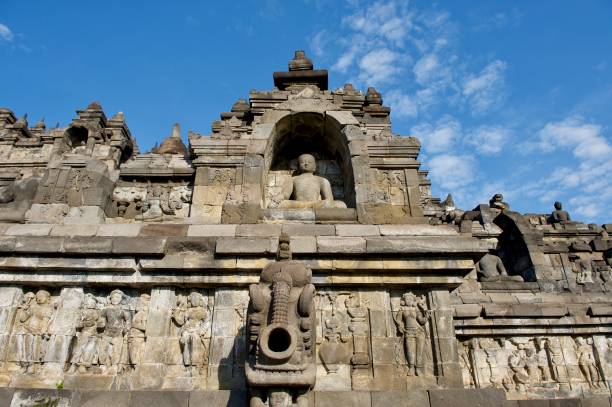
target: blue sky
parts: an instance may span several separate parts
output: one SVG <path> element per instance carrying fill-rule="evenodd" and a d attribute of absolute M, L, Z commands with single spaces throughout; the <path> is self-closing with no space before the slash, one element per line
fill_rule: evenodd
<path fill-rule="evenodd" d="M 116 1 L 94 2 L 0 0 L 0 105 L 11 108 L 18 116 L 27 112 L 32 123 L 44 116 L 48 126 L 68 124 L 78 109 L 97 99 L 109 116 L 123 110 L 129 126 L 143 152 L 169 134 L 174 121 L 182 124 L 184 138 L 188 129 L 208 135 L 211 122 L 252 89 L 271 89 L 274 70 L 285 70 L 294 49 L 304 48 L 317 67 L 330 69 L 330 89 L 351 82 L 361 90 L 375 85 L 391 108 L 394 133 L 419 136 L 423 142 L 421 161 L 431 172 L 434 194 L 443 198 L 452 191 L 458 206 L 469 209 L 499 191 L 516 211 L 549 213 L 555 200 L 561 200 L 574 218 L 602 224 L 612 219 L 612 1 L 465 1 L 461 2 L 324 0 L 218 2 Z"/>

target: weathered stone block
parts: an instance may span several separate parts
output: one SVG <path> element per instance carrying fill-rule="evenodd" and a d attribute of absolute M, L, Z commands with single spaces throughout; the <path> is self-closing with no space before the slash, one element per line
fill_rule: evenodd
<path fill-rule="evenodd" d="M 55 225 L 51 230 L 50 236 L 96 236 L 98 226 L 96 225 Z"/>
<path fill-rule="evenodd" d="M 6 230 L 5 235 L 20 236 L 46 236 L 50 234 L 51 229 L 54 225 L 46 224 L 27 224 L 23 225 L 12 225 Z"/>
<path fill-rule="evenodd" d="M 162 237 L 173 236 L 186 236 L 189 225 L 183 224 L 151 224 L 147 225 L 144 225 L 140 232 L 139 236 L 158 236 Z"/>
<path fill-rule="evenodd" d="M 442 225 L 434 226 L 430 225 L 410 224 L 405 224 L 401 225 L 380 225 L 379 227 L 381 235 L 386 236 L 456 236 L 457 232 L 451 227 Z"/>
<path fill-rule="evenodd" d="M 255 237 L 251 238 L 245 237 L 237 237 L 235 238 L 221 238 L 217 240 L 216 247 L 216 253 L 223 254 L 275 254 L 278 246 L 278 240 L 273 238 Z"/>
<path fill-rule="evenodd" d="M 103 224 L 98 226 L 97 236 L 110 236 L 108 237 L 116 236 L 120 236 L 129 237 L 138 236 L 143 225 L 137 224 Z"/>
<path fill-rule="evenodd" d="M 372 407 L 408 406 L 411 407 L 430 407 L 428 392 L 423 390 L 410 390 L 408 391 L 381 391 L 383 392 L 376 391 L 371 393 Z M 450 404 L 446 407 L 451 407 L 454 405 Z"/>
<path fill-rule="evenodd" d="M 216 237 L 231 236 L 231 237 L 235 236 L 236 232 L 237 225 L 218 225 L 211 224 L 207 225 L 190 225 L 186 236 Z"/>
<path fill-rule="evenodd" d="M 14 392 L 10 406 L 13 407 L 48 406 L 59 407 L 73 407 L 72 404 L 73 392 L 66 390 L 36 389 L 19 389 Z"/>
<path fill-rule="evenodd" d="M 165 253 L 166 239 L 158 237 L 139 237 L 135 238 L 123 237 L 117 237 L 113 239 L 113 245 L 112 252 L 115 254 L 149 255 L 160 255 Z"/>
<path fill-rule="evenodd" d="M 430 407 L 484 407 L 501 406 L 506 398 L 503 391 L 498 389 L 460 389 L 454 390 L 449 389 L 447 390 L 429 390 Z"/>
<path fill-rule="evenodd" d="M 346 254 L 365 253 L 366 249 L 366 239 L 359 237 L 329 237 L 323 236 L 321 237 L 317 237 L 317 250 L 321 253 L 341 253 Z"/>
<path fill-rule="evenodd" d="M 15 247 L 15 252 L 36 253 L 60 253 L 62 249 L 63 239 L 55 237 L 34 237 L 24 236 L 16 238 Z"/>
<path fill-rule="evenodd" d="M 379 225 L 361 225 L 341 224 L 337 224 L 335 230 L 336 228 L 336 236 L 354 236 L 358 237 L 363 236 L 379 236 L 380 234 Z"/>
<path fill-rule="evenodd" d="M 115 391 L 80 391 L 75 395 L 75 399 L 78 399 L 78 403 L 71 407 L 129 407 L 130 392 L 113 390 Z"/>
<path fill-rule="evenodd" d="M 238 225 L 236 231 L 236 236 L 243 237 L 275 237 L 280 235 L 281 231 L 281 225 L 269 224 L 248 224 L 244 225 Z"/>
<path fill-rule="evenodd" d="M 247 397 L 247 392 L 241 389 L 234 390 L 191 391 L 189 394 L 189 407 L 198 406 L 217 406 L 238 407 L 242 407 L 248 404 Z"/>
<path fill-rule="evenodd" d="M 0 252 L 9 252 L 9 253 L 14 251 L 16 243 L 16 238 L 12 236 L 3 236 L 1 237 L 0 238 Z"/>
<path fill-rule="evenodd" d="M 63 252 L 69 254 L 79 254 L 83 255 L 92 254 L 110 254 L 112 251 L 112 245 L 113 241 L 112 238 L 98 237 L 81 237 L 77 238 L 65 238 L 63 245 Z"/>
<path fill-rule="evenodd" d="M 286 224 L 282 226 L 282 233 L 288 234 L 290 237 L 297 236 L 335 236 L 335 229 L 334 225 L 305 224 Z"/>
<path fill-rule="evenodd" d="M 167 406 L 180 407 L 188 407 L 189 403 L 189 392 L 167 391 L 135 391 L 131 393 L 130 406 L 133 407 L 163 407 Z"/>
<path fill-rule="evenodd" d="M 315 407 L 336 407 L 340 406 L 363 407 L 371 407 L 371 397 L 370 392 L 358 391 L 323 391 L 323 392 L 314 392 L 315 402 Z"/>
<path fill-rule="evenodd" d="M 188 237 L 169 237 L 166 242 L 166 253 L 171 254 L 204 253 L 214 253 L 216 243 L 216 239 L 212 237 L 199 237 L 192 236 Z"/>
<path fill-rule="evenodd" d="M 291 248 L 292 252 L 297 254 L 302 253 L 317 253 L 317 248 L 316 237 L 312 236 L 298 236 L 294 237 L 291 237 Z"/>
<path fill-rule="evenodd" d="M 462 318 L 475 318 L 480 316 L 482 308 L 481 304 L 462 304 L 454 306 L 454 313 L 455 317 Z"/>

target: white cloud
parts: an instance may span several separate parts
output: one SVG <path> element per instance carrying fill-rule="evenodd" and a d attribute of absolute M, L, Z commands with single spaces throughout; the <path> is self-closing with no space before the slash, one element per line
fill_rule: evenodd
<path fill-rule="evenodd" d="M 393 1 L 385 2 L 380 1 L 373 4 L 364 11 L 359 10 L 355 13 L 344 18 L 342 22 L 353 30 L 369 36 L 376 36 L 381 37 L 398 45 L 402 44 L 406 36 L 412 25 L 411 19 L 411 15 L 406 12 L 406 3 Z"/>
<path fill-rule="evenodd" d="M 440 68 L 438 59 L 435 54 L 426 54 L 415 63 L 413 70 L 416 80 L 420 84 L 425 84 L 429 82 L 434 76 L 437 70 Z"/>
<path fill-rule="evenodd" d="M 378 49 L 374 49 L 362 57 L 359 63 L 360 71 L 360 80 L 366 83 L 374 85 L 386 82 L 392 81 L 395 74 L 397 74 L 400 70 L 397 63 L 399 56 L 398 54 L 386 48 L 382 48 Z"/>
<path fill-rule="evenodd" d="M 437 183 L 438 187 L 448 190 L 457 190 L 466 186 L 473 181 L 475 170 L 474 160 L 472 156 L 466 155 L 461 155 L 443 154 L 431 158 L 427 163 L 430 170 L 430 176 L 433 182 Z"/>
<path fill-rule="evenodd" d="M 348 50 L 342 54 L 335 64 L 333 65 L 331 69 L 342 73 L 346 73 L 348 68 L 351 66 L 357 54 L 357 50 L 353 47 Z"/>
<path fill-rule="evenodd" d="M 467 142 L 475 147 L 476 151 L 484 155 L 495 155 L 502 151 L 503 148 L 511 136 L 511 132 L 507 129 L 499 126 L 485 126 L 478 126 L 468 137 Z"/>
<path fill-rule="evenodd" d="M 459 122 L 450 116 L 445 116 L 437 122 L 435 127 L 428 123 L 422 123 L 415 126 L 411 129 L 411 135 L 418 137 L 421 140 L 424 150 L 430 153 L 435 153 L 449 151 L 460 137 L 461 133 L 461 126 Z"/>
<path fill-rule="evenodd" d="M 386 93 L 384 100 L 386 105 L 393 106 L 392 114 L 398 117 L 405 118 L 416 117 L 418 112 L 417 104 L 415 102 L 413 98 L 406 94 L 404 94 L 398 90 L 393 90 Z"/>
<path fill-rule="evenodd" d="M 14 38 L 14 35 L 10 28 L 7 25 L 0 23 L 0 42 L 12 42 Z"/>
<path fill-rule="evenodd" d="M 485 112 L 494 105 L 501 101 L 503 97 L 504 77 L 504 72 L 506 68 L 506 63 L 500 60 L 495 60 L 487 65 L 481 72 L 475 75 L 471 75 L 467 77 L 463 84 L 463 94 L 471 105 L 473 113 L 477 114 Z"/>
<path fill-rule="evenodd" d="M 539 132 L 539 141 L 538 145 L 541 150 L 545 152 L 551 152 L 559 148 L 563 148 L 572 149 L 573 154 L 578 158 L 584 160 L 593 159 L 598 160 L 605 159 L 609 160 L 612 155 L 612 147 L 608 141 L 602 135 L 602 126 L 596 124 L 586 123 L 582 117 L 578 116 L 569 117 L 559 122 L 548 122 Z"/>
<path fill-rule="evenodd" d="M 328 41 L 328 34 L 326 30 L 322 30 L 315 34 L 312 38 L 310 42 L 310 47 L 314 55 L 318 57 L 323 56 L 325 47 Z"/>

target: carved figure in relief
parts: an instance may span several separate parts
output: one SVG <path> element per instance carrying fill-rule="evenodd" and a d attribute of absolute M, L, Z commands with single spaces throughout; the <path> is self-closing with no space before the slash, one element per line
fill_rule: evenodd
<path fill-rule="evenodd" d="M 29 292 L 24 295 L 23 303 L 19 308 L 17 314 L 17 321 L 21 324 L 16 339 L 18 361 L 24 373 L 37 373 L 42 365 L 47 348 L 50 335 L 50 329 L 53 319 L 55 305 L 51 301 L 51 296 L 49 292 L 45 290 L 39 290 L 35 293 Z"/>
<path fill-rule="evenodd" d="M 208 362 L 208 350 L 207 341 L 210 337 L 209 331 L 211 322 L 210 319 L 210 314 L 203 295 L 194 291 L 187 298 L 186 303 L 180 302 L 176 308 L 172 312 L 171 316 L 175 323 L 181 327 L 179 334 L 180 336 L 179 342 L 181 347 L 184 366 L 189 370 L 192 376 L 198 375 L 202 366 Z"/>
<path fill-rule="evenodd" d="M 25 223 L 25 213 L 30 209 L 40 181 L 36 177 L 23 180 L 14 180 L 5 185 L 0 186 L 0 222 L 7 223 Z"/>
<path fill-rule="evenodd" d="M 319 354 L 329 375 L 338 371 L 338 364 L 344 364 L 348 363 L 350 356 L 350 350 L 347 343 L 349 338 L 341 329 L 341 323 L 336 314 L 336 310 L 337 294 L 328 293 L 331 305 L 331 317 L 324 320 L 324 329 L 323 331 L 324 341 L 319 348 Z"/>
<path fill-rule="evenodd" d="M 598 368 L 593 354 L 592 339 L 588 340 L 582 337 L 575 338 L 577 359 L 579 367 L 587 382 L 591 388 L 606 388 L 600 381 L 599 369 Z"/>
<path fill-rule="evenodd" d="M 132 368 L 136 368 L 140 364 L 143 351 L 144 351 L 146 327 L 149 309 L 150 296 L 147 294 L 140 294 L 140 303 L 132 319 L 130 329 L 128 336 L 128 350 L 129 362 Z"/>
<path fill-rule="evenodd" d="M 282 208 L 346 208 L 346 203 L 339 201 L 335 201 L 333 196 L 330 182 L 325 178 L 315 175 L 316 167 L 316 162 L 315 157 L 310 154 L 303 154 L 298 157 L 298 165 L 299 175 L 293 176 L 291 180 L 283 187 L 283 195 L 285 200 L 280 202 L 279 207 Z"/>
<path fill-rule="evenodd" d="M 279 245 L 276 262 L 268 265 L 262 270 L 259 283 L 249 286 L 250 298 L 247 321 L 248 332 L 247 359 L 245 363 L 247 382 L 250 388 L 250 406 L 278 406 L 291 405 L 291 401 L 295 399 L 298 406 L 308 406 L 310 402 L 309 390 L 314 386 L 316 377 L 315 354 L 315 340 L 316 320 L 314 304 L 315 288 L 311 282 L 312 274 L 310 268 L 298 261 L 292 260 L 289 236 L 283 234 L 279 239 Z"/>
<path fill-rule="evenodd" d="M 110 368 L 119 370 L 119 365 L 126 340 L 125 335 L 130 331 L 131 316 L 129 311 L 124 308 L 125 294 L 120 290 L 116 289 L 111 292 L 108 298 L 109 302 L 101 312 L 101 318 L 98 325 L 103 331 L 100 337 L 98 352 L 99 362 L 102 373 L 106 373 Z"/>
<path fill-rule="evenodd" d="M 554 206 L 555 210 L 551 213 L 550 218 L 550 222 L 554 224 L 555 223 L 565 223 L 571 221 L 570 216 L 568 212 L 562 209 L 562 203 L 558 201 L 557 200 L 554 204 Z"/>
<path fill-rule="evenodd" d="M 78 370 L 79 373 L 86 373 L 96 362 L 97 356 L 98 338 L 97 331 L 101 318 L 100 312 L 98 309 L 98 302 L 94 295 L 87 293 L 84 298 L 80 317 L 75 327 L 79 332 L 76 338 L 71 359 L 71 365 L 68 373 L 73 374 Z"/>
<path fill-rule="evenodd" d="M 593 269 L 591 260 L 580 259 L 576 263 L 577 274 L 576 275 L 576 283 L 579 284 L 593 283 L 593 277 L 592 279 Z"/>
<path fill-rule="evenodd" d="M 406 360 L 408 364 L 408 376 L 416 375 L 421 376 L 425 374 L 424 370 L 426 354 L 426 325 L 430 316 L 430 312 L 427 308 L 426 301 L 424 296 L 418 297 L 414 294 L 410 292 L 403 294 L 400 304 L 402 310 L 394 314 L 394 319 L 400 331 L 403 335 Z"/>
<path fill-rule="evenodd" d="M 510 276 L 506 270 L 501 259 L 492 252 L 484 255 L 476 265 L 477 272 L 479 281 L 483 282 L 506 281 L 511 281 L 524 282 L 523 277 L 518 275 Z"/>
<path fill-rule="evenodd" d="M 370 350 L 370 346 L 368 318 L 368 309 L 362 303 L 360 296 L 352 292 L 345 300 L 345 306 L 350 319 L 348 327 L 352 335 L 353 347 L 353 354 L 351 358 L 351 363 L 353 368 L 352 373 L 357 375 L 369 373 L 368 369 L 371 363 Z"/>
<path fill-rule="evenodd" d="M 530 382 L 530 376 L 527 367 L 527 357 L 524 345 L 523 344 L 519 344 L 516 350 L 511 353 L 508 359 L 508 365 L 512 372 L 512 378 L 515 385 L 514 391 L 525 392 Z"/>

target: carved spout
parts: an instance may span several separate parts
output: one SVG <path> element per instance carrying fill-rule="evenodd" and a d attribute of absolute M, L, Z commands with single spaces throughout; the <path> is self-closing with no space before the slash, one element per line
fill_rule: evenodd
<path fill-rule="evenodd" d="M 283 271 L 275 275 L 274 278 L 272 298 L 273 301 L 272 306 L 272 319 L 271 323 L 273 324 L 288 325 L 288 305 L 289 297 L 292 285 L 292 281 L 291 276 L 287 273 Z"/>

